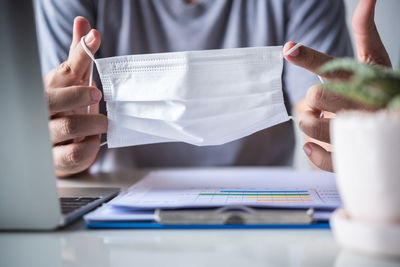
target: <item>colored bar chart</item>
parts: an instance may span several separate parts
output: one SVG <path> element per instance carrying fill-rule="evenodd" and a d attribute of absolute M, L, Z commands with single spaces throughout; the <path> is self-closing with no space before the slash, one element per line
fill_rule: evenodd
<path fill-rule="evenodd" d="M 272 190 L 274 191 L 262 190 L 220 190 L 219 192 L 211 193 L 199 193 L 199 196 L 224 196 L 228 197 L 233 196 L 239 197 L 240 196 L 247 199 L 262 202 L 312 202 L 313 200 L 311 195 L 308 190 Z"/>

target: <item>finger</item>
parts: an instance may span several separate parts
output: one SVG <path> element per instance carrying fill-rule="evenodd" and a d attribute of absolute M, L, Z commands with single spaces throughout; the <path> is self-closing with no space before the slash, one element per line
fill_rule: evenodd
<path fill-rule="evenodd" d="M 307 90 L 306 97 L 306 102 L 309 107 L 315 111 L 321 111 L 319 110 L 327 111 L 335 113 L 341 110 L 362 109 L 367 110 L 371 110 L 372 108 L 346 98 L 325 89 L 323 89 L 322 85 L 318 84 L 312 86 Z"/>
<path fill-rule="evenodd" d="M 320 67 L 329 61 L 333 60 L 335 58 L 305 46 L 300 46 L 297 50 L 293 51 L 290 55 L 285 56 L 285 59 L 291 63 L 307 70 L 328 80 L 339 79 L 347 79 L 350 77 L 351 73 L 343 71 L 332 72 L 328 73 L 322 73 L 319 71 Z M 294 42 L 287 42 L 283 48 L 284 53 L 297 44 Z"/>
<path fill-rule="evenodd" d="M 46 94 L 48 99 L 48 104 L 50 113 L 52 114 L 60 112 L 72 110 L 80 108 L 99 103 L 102 97 L 102 93 L 99 89 L 95 87 L 81 86 L 71 86 L 69 87 L 51 89 L 47 90 Z"/>
<path fill-rule="evenodd" d="M 308 136 L 323 142 L 330 143 L 330 119 L 324 118 L 320 118 L 320 114 L 319 112 L 309 111 L 305 111 L 300 115 L 299 122 L 299 126 L 302 131 Z"/>
<path fill-rule="evenodd" d="M 303 149 L 306 154 L 312 163 L 319 168 L 326 171 L 333 172 L 332 157 L 331 152 L 329 152 L 324 149 L 320 146 L 314 143 L 309 142 L 304 145 Z"/>
<path fill-rule="evenodd" d="M 96 105 L 90 105 L 89 108 L 89 114 L 98 114 L 99 112 L 99 104 L 94 104 Z M 86 111 L 88 110 L 86 107 Z"/>
<path fill-rule="evenodd" d="M 91 26 L 89 21 L 85 18 L 81 16 L 76 16 L 78 17 L 75 17 L 73 25 L 73 33 L 71 47 L 73 47 L 79 44 L 81 37 L 87 35 L 91 29 Z"/>
<path fill-rule="evenodd" d="M 53 157 L 55 164 L 56 172 L 57 176 L 66 176 L 81 172 L 85 170 L 94 162 L 100 146 L 100 140 L 99 136 L 92 136 L 85 138 L 82 142 L 76 143 L 72 143 L 67 145 L 57 146 L 53 147 Z"/>
<path fill-rule="evenodd" d="M 391 68 L 391 64 L 389 56 L 382 42 L 376 26 L 374 20 L 374 16 L 375 10 L 376 0 L 360 0 L 354 12 L 352 22 L 354 34 L 354 37 L 357 49 L 358 59 L 362 62 L 386 66 Z"/>
<path fill-rule="evenodd" d="M 84 36 L 85 43 L 89 50 L 94 54 L 99 49 L 101 41 L 100 33 L 94 29 L 90 29 L 90 24 L 85 18 L 81 17 L 77 17 L 74 21 L 73 40 L 70 49 L 68 58 L 67 63 L 70 67 L 72 72 L 78 75 L 83 76 L 89 72 L 90 67 L 92 63 L 92 59 L 87 55 L 80 42 L 80 39 Z"/>
<path fill-rule="evenodd" d="M 97 114 L 93 115 L 71 115 L 57 118 L 53 119 L 49 122 L 49 126 L 52 140 L 53 144 L 55 144 L 69 140 L 77 138 L 89 136 L 102 134 L 107 132 L 107 117 L 101 114 Z"/>

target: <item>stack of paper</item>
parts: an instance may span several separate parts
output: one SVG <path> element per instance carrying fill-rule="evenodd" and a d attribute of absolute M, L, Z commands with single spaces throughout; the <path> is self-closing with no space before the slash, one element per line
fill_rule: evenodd
<path fill-rule="evenodd" d="M 279 169 L 255 168 L 236 168 L 238 169 L 186 170 L 178 170 L 156 171 L 151 173 L 107 204 L 88 214 L 84 217 L 87 222 L 153 222 L 155 218 L 154 210 L 159 209 L 206 208 L 215 208 L 227 206 L 244 206 L 262 208 L 278 207 L 283 208 L 316 208 L 315 218 L 321 220 L 327 220 L 332 210 L 340 206 L 341 202 L 335 184 L 334 175 L 329 173 L 316 171 L 299 173 L 294 171 Z"/>

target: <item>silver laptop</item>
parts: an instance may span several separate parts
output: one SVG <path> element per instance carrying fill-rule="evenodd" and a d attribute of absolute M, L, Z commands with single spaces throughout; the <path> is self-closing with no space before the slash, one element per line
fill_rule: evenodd
<path fill-rule="evenodd" d="M 101 203 L 110 199 L 118 193 L 118 189 L 112 188 L 66 188 L 57 190 L 55 173 L 52 160 L 51 145 L 48 129 L 48 115 L 41 77 L 32 1 L 0 1 L 0 137 L 0 229 L 54 229 L 71 222 Z"/>

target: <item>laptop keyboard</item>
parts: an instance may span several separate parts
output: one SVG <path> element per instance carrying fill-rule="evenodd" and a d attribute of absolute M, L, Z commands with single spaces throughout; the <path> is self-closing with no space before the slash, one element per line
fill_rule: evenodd
<path fill-rule="evenodd" d="M 60 199 L 61 211 L 63 215 L 66 215 L 71 213 L 101 198 L 96 197 L 62 197 L 58 199 Z"/>

